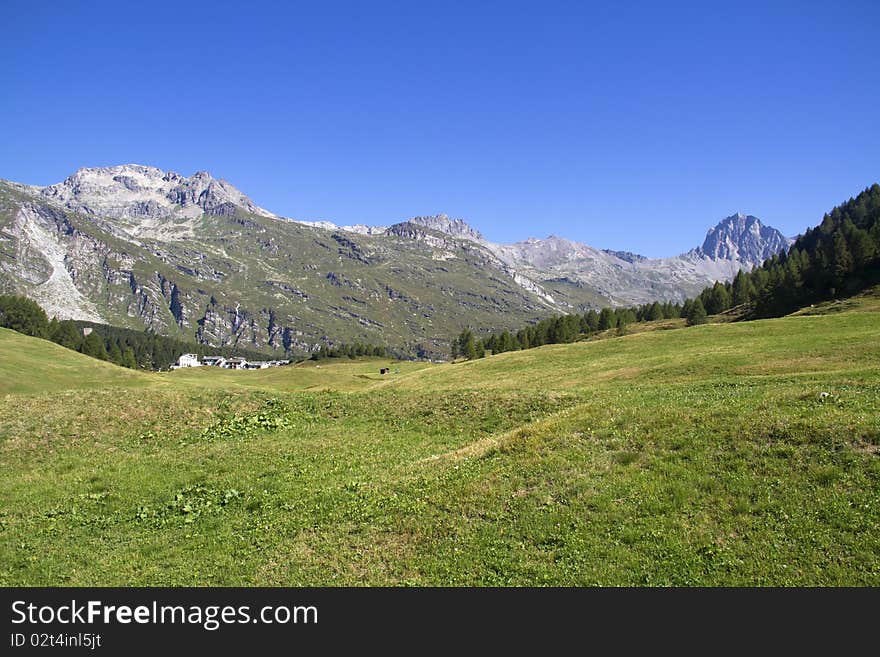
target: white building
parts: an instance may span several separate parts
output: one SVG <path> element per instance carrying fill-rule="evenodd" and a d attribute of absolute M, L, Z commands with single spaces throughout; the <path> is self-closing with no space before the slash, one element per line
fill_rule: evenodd
<path fill-rule="evenodd" d="M 197 354 L 182 354 L 178 359 L 176 364 L 171 366 L 171 369 L 187 368 L 194 367 L 199 367 L 203 364 L 199 360 Z"/>
<path fill-rule="evenodd" d="M 202 359 L 203 364 L 207 366 L 224 367 L 226 362 L 225 358 L 221 356 L 207 356 Z"/>

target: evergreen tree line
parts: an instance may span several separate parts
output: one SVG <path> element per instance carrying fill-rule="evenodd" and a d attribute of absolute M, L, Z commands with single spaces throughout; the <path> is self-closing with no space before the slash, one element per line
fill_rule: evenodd
<path fill-rule="evenodd" d="M 332 346 L 327 346 L 323 345 L 311 354 L 310 360 L 320 360 L 328 358 L 349 358 L 353 359 L 359 357 L 387 357 L 388 351 L 384 346 L 377 346 L 357 342 L 350 344 L 340 344 Z"/>
<path fill-rule="evenodd" d="M 629 325 L 637 322 L 676 318 L 683 316 L 683 306 L 672 302 L 656 302 L 635 307 L 619 308 L 604 308 L 599 311 L 591 309 L 585 313 L 556 316 L 542 320 L 534 325 L 524 327 L 515 332 L 505 330 L 482 339 L 477 338 L 470 329 L 465 329 L 451 341 L 451 355 L 453 359 L 463 357 L 468 359 L 481 358 L 490 353 L 494 354 L 552 344 L 569 343 L 593 334 L 615 329 L 618 334 L 624 334 Z"/>
<path fill-rule="evenodd" d="M 182 353 L 194 353 L 200 356 L 219 355 L 226 357 L 238 356 L 253 360 L 266 360 L 273 357 L 263 352 L 232 347 L 217 348 L 183 341 L 147 332 L 82 321 L 49 319 L 43 309 L 35 302 L 25 297 L 5 295 L 0 297 L 0 326 L 31 336 L 46 339 L 89 356 L 134 369 L 164 370 L 174 363 Z M 92 329 L 88 335 L 84 335 L 84 328 Z"/>
<path fill-rule="evenodd" d="M 592 310 L 582 315 L 568 315 L 549 318 L 513 333 L 506 331 L 479 340 L 468 328 L 451 341 L 451 358 L 481 358 L 487 354 L 568 342 L 615 327 L 622 334 L 630 323 L 676 317 L 684 317 L 689 325 L 705 323 L 708 315 L 715 315 L 736 307 L 744 307 L 746 319 L 782 316 L 812 303 L 849 296 L 880 281 L 880 185 L 875 184 L 825 215 L 821 224 L 798 238 L 788 251 L 773 256 L 750 272 L 741 270 L 730 283 L 716 282 L 682 305 L 656 302 L 633 308 L 604 308 L 598 312 Z"/>

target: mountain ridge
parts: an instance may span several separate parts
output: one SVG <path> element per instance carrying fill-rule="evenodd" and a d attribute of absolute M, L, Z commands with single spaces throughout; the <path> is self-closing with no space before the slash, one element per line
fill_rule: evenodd
<path fill-rule="evenodd" d="M 469 325 L 491 330 L 520 325 L 550 315 L 609 305 L 632 305 L 657 300 L 682 300 L 715 280 L 727 280 L 766 249 L 779 247 L 785 238 L 753 217 L 732 214 L 709 231 L 701 246 L 673 258 L 655 259 L 597 248 L 556 236 L 504 245 L 491 242 L 467 222 L 443 214 L 415 216 L 386 227 L 299 221 L 263 209 L 231 184 L 202 170 L 189 177 L 140 164 L 81 169 L 60 183 L 42 187 L 4 181 L 0 184 L 0 290 L 29 295 L 61 318 L 81 319 L 142 328 L 218 346 L 242 343 L 252 347 L 305 352 L 336 342 L 381 342 L 429 355 L 443 353 L 448 336 Z"/>
<path fill-rule="evenodd" d="M 44 186 L 29 185 L 7 180 L 2 181 L 27 189 L 38 190 L 41 195 L 75 210 L 83 210 L 92 214 L 105 214 L 115 218 L 131 216 L 138 217 L 171 216 L 175 210 L 188 214 L 195 214 L 198 208 L 209 214 L 230 214 L 232 205 L 253 214 L 290 221 L 308 226 L 367 235 L 384 235 L 391 226 L 373 226 L 365 224 L 342 225 L 329 221 L 309 221 L 283 216 L 256 205 L 249 197 L 222 178 L 215 178 L 208 170 L 200 170 L 188 177 L 173 171 L 147 165 L 126 164 L 104 167 L 81 167 L 62 182 Z M 757 217 L 736 212 L 709 229 L 701 245 L 679 255 L 691 254 L 716 259 L 736 259 L 740 254 L 738 244 L 721 239 L 736 231 L 739 240 L 751 239 L 746 251 L 747 263 L 758 264 L 794 241 L 771 226 L 765 225 Z M 395 223 L 411 223 L 440 232 L 480 243 L 493 244 L 465 220 L 440 213 L 433 215 L 417 215 Z M 111 188 L 108 178 L 119 188 L 134 193 L 160 194 L 165 200 L 165 204 L 153 203 L 143 198 L 114 205 L 100 203 L 100 195 Z M 585 243 L 552 234 L 544 238 L 529 237 L 505 246 L 526 245 L 563 241 L 581 247 L 595 248 Z M 628 251 L 601 249 L 607 254 L 628 261 L 659 260 Z M 158 180 L 165 183 L 163 190 L 154 184 Z M 141 184 L 145 181 L 154 182 L 153 186 Z M 728 225 L 735 224 L 734 232 Z"/>

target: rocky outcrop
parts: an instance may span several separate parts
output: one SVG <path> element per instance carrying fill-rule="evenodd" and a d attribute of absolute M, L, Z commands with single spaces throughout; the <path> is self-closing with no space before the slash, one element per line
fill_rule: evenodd
<path fill-rule="evenodd" d="M 702 245 L 688 253 L 696 256 L 716 260 L 729 260 L 736 261 L 744 267 L 749 268 L 762 264 L 765 260 L 788 248 L 793 242 L 773 227 L 764 226 L 757 217 L 737 213 L 724 219 L 708 232 Z"/>
<path fill-rule="evenodd" d="M 168 218 L 178 215 L 187 216 L 204 213 L 216 216 L 233 216 L 237 210 L 263 216 L 275 216 L 256 205 L 245 195 L 224 180 L 216 179 L 203 170 L 188 178 L 174 172 L 164 172 L 158 168 L 138 165 L 123 165 L 111 167 L 82 168 L 61 183 L 42 188 L 40 192 L 43 198 L 59 203 L 66 208 L 99 216 L 130 220 Z"/>
<path fill-rule="evenodd" d="M 614 257 L 629 263 L 634 263 L 648 260 L 647 257 L 627 251 L 620 251 L 605 249 L 603 249 L 603 252 Z"/>
<path fill-rule="evenodd" d="M 485 242 L 484 238 L 481 233 L 469 225 L 463 219 L 450 219 L 446 214 L 438 214 L 429 216 L 418 216 L 410 219 L 409 223 L 424 227 L 456 237 L 466 239 L 477 242 Z"/>

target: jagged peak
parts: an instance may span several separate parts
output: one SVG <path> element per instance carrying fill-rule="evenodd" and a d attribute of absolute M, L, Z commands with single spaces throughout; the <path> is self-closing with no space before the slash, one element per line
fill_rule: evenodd
<path fill-rule="evenodd" d="M 774 228 L 763 224 L 758 217 L 737 212 L 720 221 L 707 231 L 703 244 L 689 253 L 714 260 L 736 260 L 748 265 L 755 265 L 787 248 L 792 241 Z"/>
<path fill-rule="evenodd" d="M 484 238 L 482 234 L 462 219 L 451 219 L 447 214 L 439 214 L 413 217 L 407 221 L 409 223 L 445 233 L 455 237 L 460 237 L 474 241 L 483 242 Z"/>
<path fill-rule="evenodd" d="M 267 216 L 276 216 L 255 205 L 248 197 L 225 180 L 216 178 L 209 171 L 201 170 L 188 177 L 175 172 L 138 164 L 125 164 L 107 167 L 82 167 L 63 182 L 43 188 L 42 195 L 71 208 L 109 217 L 126 219 L 161 218 L 182 210 L 189 216 L 202 211 L 211 214 L 232 214 L 237 207 L 251 213 Z"/>

